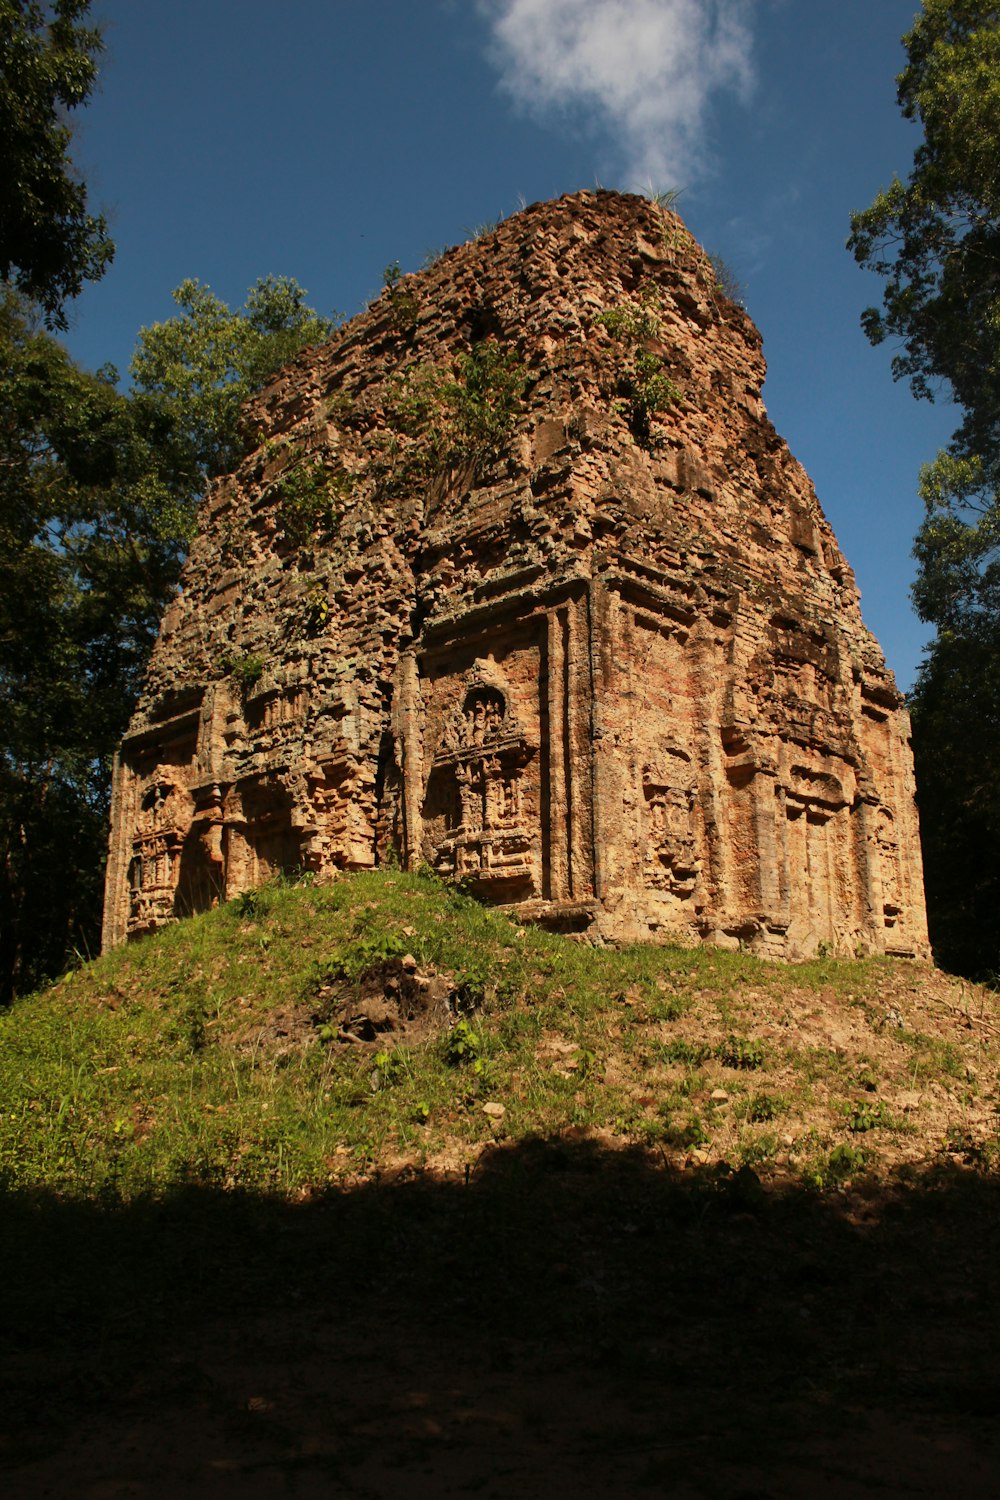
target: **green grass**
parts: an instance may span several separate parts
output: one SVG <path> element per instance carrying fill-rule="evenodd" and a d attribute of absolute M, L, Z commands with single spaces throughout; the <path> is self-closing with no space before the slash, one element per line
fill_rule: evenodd
<path fill-rule="evenodd" d="M 958 1138 L 982 1159 L 993 1159 L 996 1136 L 966 1117 L 971 1106 L 994 1097 L 997 1058 L 984 1032 L 931 1035 L 915 1024 L 880 1030 L 864 1017 L 883 1014 L 886 985 L 912 991 L 911 971 L 883 960 L 828 961 L 790 968 L 719 950 L 640 947 L 604 950 L 516 924 L 429 877 L 390 872 L 353 875 L 325 888 L 276 883 L 100 959 L 0 1015 L 0 1186 L 127 1202 L 183 1186 L 261 1190 L 297 1197 L 362 1180 L 401 1162 L 461 1170 L 491 1145 L 583 1129 L 678 1156 L 696 1150 L 715 1160 L 827 1182 L 914 1132 L 887 1095 L 935 1086 L 952 1104 L 940 1150 Z M 451 1011 L 437 1026 L 383 1032 L 368 1046 L 339 1041 L 337 1012 L 404 964 L 447 979 Z M 835 1003 L 864 1030 L 855 1050 L 803 1042 L 798 1030 L 824 1011 Z"/>

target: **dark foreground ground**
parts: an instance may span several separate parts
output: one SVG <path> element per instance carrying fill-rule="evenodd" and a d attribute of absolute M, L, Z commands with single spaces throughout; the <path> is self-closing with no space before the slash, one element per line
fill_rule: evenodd
<path fill-rule="evenodd" d="M 122 1208 L 13 1195 L 0 1202 L 0 1493 L 12 1497 L 233 1497 L 670 1496 L 693 1500 L 876 1496 L 995 1497 L 1000 1491 L 997 1234 L 1000 1181 L 974 1165 L 944 1155 L 937 1170 L 821 1194 L 711 1167 L 672 1169 L 654 1156 L 567 1137 L 486 1151 L 469 1177 L 387 1176 L 299 1204 L 190 1186 L 164 1201 Z"/>

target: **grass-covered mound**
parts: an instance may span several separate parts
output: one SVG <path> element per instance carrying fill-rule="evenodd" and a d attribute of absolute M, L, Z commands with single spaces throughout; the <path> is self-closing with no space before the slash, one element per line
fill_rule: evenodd
<path fill-rule="evenodd" d="M 89 965 L 0 1018 L 0 1488 L 19 1497 L 185 1494 L 215 1500 L 326 1496 L 644 1496 L 834 1500 L 847 1494 L 995 1496 L 998 1323 L 995 1000 L 920 965 L 871 960 L 783 967 L 713 950 L 598 950 L 516 925 L 429 880 L 390 873 L 353 877 L 328 888 L 271 887 Z"/>
<path fill-rule="evenodd" d="M 185 1184 L 304 1195 L 409 1167 L 464 1175 L 491 1143 L 592 1132 L 607 1146 L 640 1145 L 674 1166 L 738 1172 L 821 1187 L 946 1156 L 988 1166 L 998 1154 L 997 1081 L 1000 1036 L 994 999 L 918 964 L 876 959 L 782 966 L 712 949 L 599 949 L 512 923 L 431 879 L 388 872 L 353 876 L 326 888 L 275 884 L 94 962 L 0 1015 L 0 1185 L 83 1197 L 130 1200 Z"/>

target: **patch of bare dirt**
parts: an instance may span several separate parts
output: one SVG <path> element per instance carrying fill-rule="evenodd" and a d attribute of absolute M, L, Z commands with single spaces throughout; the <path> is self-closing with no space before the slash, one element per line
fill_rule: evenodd
<path fill-rule="evenodd" d="M 356 983 L 339 982 L 321 987 L 317 995 L 319 1021 L 334 1030 L 337 1042 L 370 1043 L 384 1040 L 416 1042 L 448 1027 L 457 1009 L 457 993 L 453 975 L 432 968 L 422 971 L 411 954 L 398 958 L 390 958 L 366 971 Z"/>

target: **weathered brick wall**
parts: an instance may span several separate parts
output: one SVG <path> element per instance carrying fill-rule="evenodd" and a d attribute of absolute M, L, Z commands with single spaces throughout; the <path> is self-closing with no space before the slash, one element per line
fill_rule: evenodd
<path fill-rule="evenodd" d="M 818 949 L 927 953 L 907 714 L 877 644 L 861 622 L 856 585 L 805 475 L 765 417 L 761 339 L 747 315 L 718 291 L 710 264 L 677 217 L 641 199 L 599 191 L 532 207 L 390 290 L 321 349 L 304 352 L 246 413 L 254 451 L 209 495 L 178 599 L 168 611 L 116 774 L 104 940 L 108 945 L 256 884 L 278 869 L 308 867 L 324 878 L 395 854 L 553 923 L 614 938 L 693 936 L 793 956 Z M 472 349 L 515 350 L 525 377 L 509 431 L 488 454 L 438 431 L 452 408 L 419 403 Z"/>

